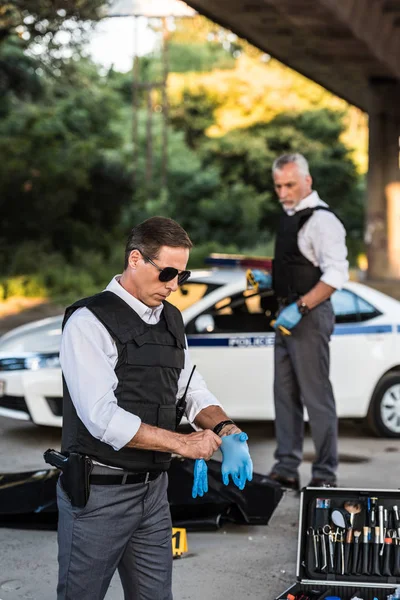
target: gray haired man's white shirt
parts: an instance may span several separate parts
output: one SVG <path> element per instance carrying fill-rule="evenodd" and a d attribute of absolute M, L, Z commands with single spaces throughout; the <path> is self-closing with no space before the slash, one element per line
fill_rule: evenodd
<path fill-rule="evenodd" d="M 298 246 L 301 253 L 315 266 L 320 268 L 322 272 L 321 281 L 336 289 L 341 289 L 349 277 L 349 264 L 347 260 L 346 233 L 345 229 L 340 221 L 333 213 L 326 210 L 316 210 L 298 233 Z M 300 201 L 296 207 L 286 211 L 288 215 L 292 215 L 302 210 L 319 206 L 329 207 L 326 203 L 321 200 L 317 192 L 313 191 L 310 195 Z"/>
<path fill-rule="evenodd" d="M 118 380 L 114 370 L 118 357 L 116 345 L 108 331 L 88 308 L 79 308 L 71 315 L 64 329 L 61 342 L 60 359 L 61 365 L 71 398 L 79 417 L 93 437 L 112 446 L 116 450 L 122 449 L 134 436 L 140 427 L 141 419 L 136 415 L 130 413 L 119 406 L 114 392 L 118 384 Z M 186 417 L 195 429 L 194 419 L 201 410 L 211 405 L 221 405 L 208 389 L 205 382 L 199 372 L 195 371 L 188 390 L 187 399 Z M 127 303 L 139 316 L 142 320 L 149 324 L 155 324 L 159 322 L 163 308 L 163 304 L 154 308 L 149 308 L 124 289 L 119 283 L 119 275 L 111 280 L 106 289 L 114 293 Z M 179 378 L 177 398 L 183 395 L 193 366 L 187 347 L 184 352 L 185 363 Z"/>

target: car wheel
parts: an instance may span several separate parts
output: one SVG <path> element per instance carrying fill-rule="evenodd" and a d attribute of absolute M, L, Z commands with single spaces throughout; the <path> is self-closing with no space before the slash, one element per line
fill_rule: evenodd
<path fill-rule="evenodd" d="M 379 437 L 400 438 L 400 372 L 386 374 L 378 384 L 372 397 L 367 419 L 369 425 Z"/>

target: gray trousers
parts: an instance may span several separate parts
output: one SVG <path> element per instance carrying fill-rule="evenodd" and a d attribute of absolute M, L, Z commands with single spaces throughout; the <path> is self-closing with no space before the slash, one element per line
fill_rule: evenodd
<path fill-rule="evenodd" d="M 57 590 L 57 600 L 100 600 L 104 598 L 114 573 L 118 569 L 124 591 L 124 600 L 172 600 L 172 567 L 171 516 L 167 497 L 168 475 L 164 473 L 156 479 L 146 484 L 108 485 L 92 485 L 87 505 L 83 509 L 73 508 L 59 481 L 57 488 L 57 497 L 59 513 L 58 532 L 59 560 L 59 580 Z"/>
<path fill-rule="evenodd" d="M 329 342 L 334 326 L 334 315 L 331 302 L 327 300 L 311 310 L 292 331 L 292 336 L 285 336 L 277 332 L 275 340 L 275 363 L 274 396 L 276 417 L 275 426 L 277 445 L 274 457 L 277 461 L 271 470 L 287 477 L 298 477 L 298 465 L 302 462 L 304 430 L 303 404 L 307 408 L 310 426 L 316 454 L 312 467 L 312 477 L 334 480 L 338 464 L 337 442 L 338 428 L 335 402 L 329 376 L 330 359 L 329 350 Z"/>

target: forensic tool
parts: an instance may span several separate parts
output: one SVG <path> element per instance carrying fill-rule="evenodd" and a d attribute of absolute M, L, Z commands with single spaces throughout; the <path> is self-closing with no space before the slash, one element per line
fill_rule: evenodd
<path fill-rule="evenodd" d="M 393 575 L 399 578 L 400 574 L 400 540 L 397 534 L 397 533 L 393 535 L 394 552 L 393 571 Z"/>
<path fill-rule="evenodd" d="M 388 536 L 389 537 L 385 537 L 384 542 L 383 564 L 382 569 L 382 574 L 390 577 L 392 575 L 390 566 L 391 564 L 392 539 L 392 538 Z"/>
<path fill-rule="evenodd" d="M 247 289 L 253 289 L 256 291 L 262 290 L 271 289 L 272 283 L 272 275 L 265 270 L 255 269 L 248 269 L 246 272 L 246 277 Z"/>
<path fill-rule="evenodd" d="M 338 543 L 338 558 L 339 568 L 338 572 L 342 575 L 346 574 L 345 573 L 344 550 L 344 543 L 343 545 L 344 537 L 344 529 L 340 529 L 338 526 L 336 529 L 335 536 L 335 540 L 336 546 Z"/>
<path fill-rule="evenodd" d="M 374 536 L 373 551 L 372 574 L 374 575 L 381 576 L 379 561 L 379 553 L 380 533 L 380 529 L 377 525 L 374 529 Z"/>
<path fill-rule="evenodd" d="M 346 501 L 344 504 L 344 508 L 350 515 L 350 526 L 353 527 L 354 523 L 354 517 L 355 515 L 360 513 L 362 509 L 362 507 L 361 503 L 352 501 Z"/>
<path fill-rule="evenodd" d="M 309 527 L 307 533 L 310 536 L 312 536 L 313 549 L 314 555 L 314 565 L 315 569 L 319 569 L 319 563 L 318 542 L 318 535 L 315 531 L 313 527 Z"/>
<path fill-rule="evenodd" d="M 383 555 L 384 545 L 384 509 L 383 505 L 379 505 L 378 509 L 379 521 L 379 535 L 380 551 L 380 555 Z"/>
<path fill-rule="evenodd" d="M 395 526 L 397 533 L 397 538 L 400 538 L 400 521 L 398 507 L 397 505 L 394 505 L 392 510 L 393 510 L 395 525 Z"/>
<path fill-rule="evenodd" d="M 334 538 L 334 534 L 330 526 L 329 525 L 325 525 L 323 529 L 324 533 L 328 536 L 329 558 L 330 562 L 330 567 L 333 572 L 334 569 L 334 559 L 335 553 Z"/>
<path fill-rule="evenodd" d="M 278 328 L 282 334 L 288 336 L 292 335 L 290 330 L 281 325 L 279 325 Z M 275 320 L 271 320 L 270 323 L 270 324 L 273 328 L 276 322 L 276 318 Z"/>
<path fill-rule="evenodd" d="M 352 527 L 349 527 L 346 532 L 344 550 L 344 571 L 347 575 L 349 572 L 349 560 L 353 537 L 353 531 Z"/>
<path fill-rule="evenodd" d="M 355 530 L 354 533 L 353 553 L 352 558 L 352 567 L 351 571 L 353 575 L 358 573 L 358 565 L 359 551 L 360 543 L 361 531 L 359 530 Z"/>
<path fill-rule="evenodd" d="M 285 600 L 292 594 L 291 600 L 307 597 L 311 588 L 321 588 L 321 595 L 315 600 L 325 600 L 329 598 L 343 600 L 387 600 L 388 595 L 393 596 L 395 588 L 400 586 L 400 539 L 397 534 L 395 505 L 400 509 L 400 489 L 367 490 L 363 489 L 343 488 L 306 487 L 300 491 L 300 505 L 298 551 L 296 569 L 296 581 L 291 588 L 278 596 L 275 600 Z M 383 557 L 379 555 L 380 550 L 381 530 L 385 531 Z M 372 530 L 369 526 L 370 521 L 375 524 Z"/>
<path fill-rule="evenodd" d="M 327 568 L 328 564 L 327 557 L 327 552 L 325 539 L 325 535 L 323 529 L 324 528 L 320 528 L 319 527 L 318 532 L 320 543 L 322 559 L 322 563 L 320 568 L 322 572 L 323 571 Z"/>
<path fill-rule="evenodd" d="M 369 543 L 370 533 L 371 531 L 369 527 L 365 526 L 363 528 L 363 549 L 362 568 L 362 572 L 365 576 L 369 574 Z"/>
<path fill-rule="evenodd" d="M 333 523 L 337 527 L 341 529 L 345 529 L 346 530 L 351 527 L 350 514 L 346 510 L 341 508 L 337 508 L 332 511 L 331 515 L 331 519 Z"/>
<path fill-rule="evenodd" d="M 351 546 L 353 538 L 353 533 L 354 515 L 360 513 L 362 509 L 360 502 L 349 501 L 344 502 L 344 509 L 350 514 L 349 521 L 349 526 L 347 529 L 344 550 L 344 565 L 345 573 L 349 573 L 349 559 Z"/>
<path fill-rule="evenodd" d="M 373 529 L 376 525 L 376 505 L 378 498 L 376 497 L 370 497 L 369 500 L 370 507 L 369 516 L 369 526 Z"/>

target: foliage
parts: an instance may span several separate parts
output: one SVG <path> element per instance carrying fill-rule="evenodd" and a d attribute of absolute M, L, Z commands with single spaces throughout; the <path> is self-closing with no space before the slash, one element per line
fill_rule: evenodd
<path fill-rule="evenodd" d="M 180 104 L 175 106 L 170 119 L 171 124 L 185 133 L 185 141 L 190 148 L 194 148 L 205 135 L 206 130 L 215 122 L 214 111 L 218 107 L 218 103 L 207 90 L 203 88 L 195 91 L 191 93 L 189 90 L 183 90 Z"/>
<path fill-rule="evenodd" d="M 213 69 L 232 69 L 235 65 L 235 58 L 218 44 L 204 44 L 204 42 L 195 42 L 179 43 L 175 41 L 171 41 L 168 48 L 168 53 L 169 67 L 170 71 L 176 73 L 199 72 L 208 72 Z"/>
<path fill-rule="evenodd" d="M 79 38 L 80 28 L 85 21 L 94 21 L 99 19 L 102 14 L 101 10 L 107 2 L 103 0 L 64 0 L 58 3 L 51 0 L 5 0 L 0 7 L 0 43 L 7 38 L 16 34 L 28 42 L 39 43 L 45 43 L 49 46 L 58 46 L 59 42 L 54 38 L 58 32 L 68 33 L 71 38 Z"/>
<path fill-rule="evenodd" d="M 110 153 L 119 146 L 120 139 L 111 126 L 118 98 L 95 71 L 83 63 L 79 66 L 70 64 L 66 79 L 59 77 L 57 81 L 46 81 L 46 95 L 40 104 L 13 99 L 13 109 L 0 123 L 0 154 L 7 158 L 0 163 L 0 208 L 8 216 L 0 221 L 0 243 L 2 247 L 2 271 L 6 273 L 21 239 L 42 244 L 48 251 L 55 250 L 70 258 L 74 248 L 96 249 L 107 254 L 119 225 L 122 206 L 131 199 L 131 185 L 129 173 L 120 158 Z"/>
<path fill-rule="evenodd" d="M 317 84 L 298 74 L 274 60 L 263 62 L 265 55 L 242 53 L 236 61 L 234 68 L 229 70 L 215 69 L 206 73 L 172 73 L 169 79 L 169 89 L 172 120 L 176 112 L 182 117 L 185 113 L 185 99 L 191 96 L 198 99 L 203 103 L 211 101 L 215 107 L 213 114 L 214 123 L 203 132 L 210 137 L 220 137 L 235 129 L 246 129 L 260 123 L 267 123 L 282 113 L 297 113 L 325 108 L 345 114 L 341 136 L 345 141 L 348 148 L 352 151 L 359 171 L 364 173 L 366 169 L 367 143 L 367 117 L 359 109 L 352 107 Z M 187 110 L 184 126 L 190 128 L 191 114 Z M 202 97 L 205 89 L 209 99 Z M 205 109 L 200 105 L 197 110 L 201 112 Z"/>
<path fill-rule="evenodd" d="M 46 289 L 40 276 L 32 275 L 34 276 L 20 276 L 0 279 L 0 301 L 6 300 L 8 298 L 16 296 L 19 297 L 43 297 L 47 295 Z"/>
<path fill-rule="evenodd" d="M 272 186 L 271 165 L 278 154 L 297 150 L 309 157 L 315 188 L 345 222 L 352 260 L 362 248 L 363 208 L 362 150 L 365 137 L 365 117 L 358 111 L 226 31 L 200 17 L 178 23 L 170 39 L 169 57 L 171 72 L 169 76 L 168 176 L 166 186 L 162 181 L 163 124 L 159 91 L 151 90 L 152 112 L 146 110 L 148 91 L 144 86 L 139 93 L 137 157 L 134 189 L 132 175 L 134 147 L 132 137 L 132 73 L 123 74 L 111 70 L 105 74 L 70 46 L 70 58 L 58 48 L 57 32 L 68 26 L 67 12 L 75 24 L 80 19 L 97 18 L 100 0 L 81 0 L 82 11 L 74 12 L 79 4 L 71 0 L 64 12 L 45 23 L 35 11 L 43 3 L 46 12 L 54 5 L 48 0 L 12 2 L 14 12 L 0 12 L 0 26 L 7 32 L 0 46 L 0 199 L 0 265 L 4 276 L 25 275 L 23 281 L 35 281 L 49 294 L 65 302 L 103 288 L 115 272 L 121 272 L 124 237 L 134 224 L 154 214 L 170 216 L 183 225 L 196 244 L 190 258 L 190 268 L 200 266 L 204 256 L 213 251 L 270 254 L 280 209 Z M 139 59 L 140 80 L 148 83 L 161 75 L 160 56 L 157 51 Z M 35 44 L 40 46 L 39 58 L 34 52 Z M 14 36 L 20 24 L 20 37 Z"/>
<path fill-rule="evenodd" d="M 19 39 L 12 39 L 0 45 L 0 118 L 5 115 L 7 111 L 11 109 L 12 93 L 17 94 L 20 98 L 28 100 L 39 98 L 43 90 L 42 83 L 37 73 L 37 65 L 35 60 L 31 57 L 24 53 L 24 46 Z"/>

